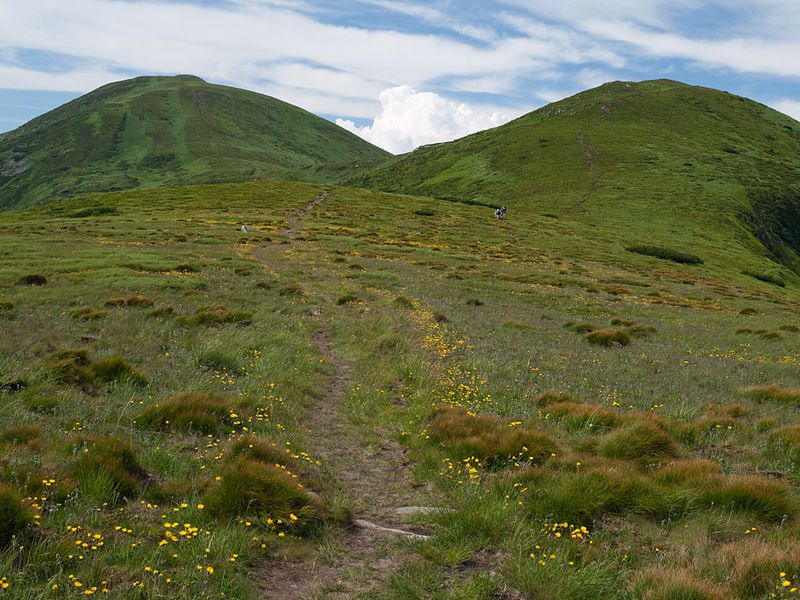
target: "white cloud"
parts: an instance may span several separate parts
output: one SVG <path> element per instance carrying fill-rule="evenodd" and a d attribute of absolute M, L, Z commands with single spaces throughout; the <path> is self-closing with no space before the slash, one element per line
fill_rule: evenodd
<path fill-rule="evenodd" d="M 370 126 L 359 127 L 349 120 L 337 119 L 337 124 L 353 132 L 374 144 L 395 153 L 407 152 L 421 145 L 437 142 L 449 141 L 480 130 L 500 125 L 510 120 L 511 116 L 492 109 L 471 108 L 465 104 L 455 102 L 430 92 L 418 92 L 409 86 L 399 86 L 384 90 L 380 95 L 381 111 Z"/>
<path fill-rule="evenodd" d="M 768 104 L 773 107 L 773 108 L 799 121 L 800 121 L 800 101 L 789 99 L 782 99 Z"/>

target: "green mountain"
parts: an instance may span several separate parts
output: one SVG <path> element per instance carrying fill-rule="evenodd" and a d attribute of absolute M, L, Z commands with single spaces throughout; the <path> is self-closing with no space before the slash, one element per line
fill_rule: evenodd
<path fill-rule="evenodd" d="M 760 254 L 772 259 L 776 277 L 788 275 L 783 267 L 800 273 L 800 122 L 753 101 L 716 90 L 664 80 L 637 83 L 613 82 L 549 105 L 498 128 L 481 132 L 452 142 L 427 146 L 382 164 L 367 174 L 351 177 L 348 183 L 383 190 L 509 207 L 509 217 L 532 212 L 620 234 L 629 244 L 675 245 L 677 239 L 699 253 L 710 248 L 721 254 Z"/>
<path fill-rule="evenodd" d="M 208 83 L 194 76 L 141 77 L 106 85 L 0 136 L 0 210 L 22 207 L 89 192 L 190 183 L 234 181 L 265 177 L 297 177 L 299 172 L 331 163 L 350 165 L 384 160 L 389 154 L 328 121 L 292 105 L 257 93 Z"/>

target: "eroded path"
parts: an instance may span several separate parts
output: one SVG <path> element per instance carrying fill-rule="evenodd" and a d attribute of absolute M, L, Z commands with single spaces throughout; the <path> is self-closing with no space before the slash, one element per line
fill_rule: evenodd
<path fill-rule="evenodd" d="M 411 541 L 424 538 L 425 532 L 414 522 L 415 507 L 429 505 L 429 489 L 415 487 L 402 447 L 393 440 L 391 431 L 370 432 L 380 443 L 369 443 L 348 417 L 348 398 L 358 382 L 361 365 L 343 357 L 343 351 L 334 344 L 332 318 L 354 318 L 328 298 L 321 298 L 320 307 L 315 313 L 316 329 L 310 338 L 325 363 L 326 379 L 309 409 L 302 430 L 303 436 L 313 446 L 332 489 L 325 491 L 351 509 L 353 518 L 350 527 L 329 532 L 314 552 L 269 562 L 255 577 L 263 597 L 280 600 L 315 598 L 368 598 L 412 553 Z M 289 215 L 287 228 L 282 231 L 283 241 L 257 251 L 255 256 L 286 278 L 313 279 L 318 288 L 337 284 L 335 274 L 326 268 L 309 273 L 307 265 L 300 265 L 295 250 L 302 243 L 303 219 L 332 195 L 326 189 L 307 205 Z"/>

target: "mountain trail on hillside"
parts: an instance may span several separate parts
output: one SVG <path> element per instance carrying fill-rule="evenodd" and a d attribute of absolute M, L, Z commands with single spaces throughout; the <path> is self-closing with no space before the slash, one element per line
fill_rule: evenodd
<path fill-rule="evenodd" d="M 347 598 L 376 586 L 389 577 L 400 565 L 408 549 L 397 542 L 404 539 L 424 539 L 426 534 L 408 520 L 420 512 L 439 510 L 427 506 L 425 491 L 420 491 L 412 479 L 402 448 L 385 432 L 381 432 L 381 445 L 376 448 L 364 445 L 347 419 L 345 402 L 353 386 L 354 365 L 345 360 L 334 345 L 330 326 L 325 323 L 326 315 L 320 310 L 321 326 L 311 335 L 311 341 L 328 366 L 329 375 L 318 396 L 309 408 L 303 430 L 304 438 L 312 443 L 323 467 L 332 477 L 336 491 L 354 511 L 352 524 L 329 543 L 336 547 L 301 560 L 272 560 L 254 578 L 267 599 L 296 600 L 310 597 Z M 274 267 L 278 264 L 285 275 L 299 275 L 300 267 L 292 262 L 295 256 L 292 248 L 302 242 L 303 219 L 331 196 L 331 190 L 325 189 L 305 206 L 287 216 L 287 226 L 280 232 L 286 240 L 256 253 L 256 257 Z M 275 261 L 275 250 L 282 253 L 283 261 Z"/>

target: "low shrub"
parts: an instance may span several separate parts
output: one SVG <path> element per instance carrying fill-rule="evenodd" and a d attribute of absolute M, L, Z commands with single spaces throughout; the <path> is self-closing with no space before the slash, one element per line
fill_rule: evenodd
<path fill-rule="evenodd" d="M 81 489 L 97 481 L 98 475 L 112 484 L 108 490 L 109 500 L 135 498 L 141 490 L 142 485 L 148 480 L 148 475 L 141 465 L 133 446 L 126 441 L 115 437 L 94 437 L 82 440 L 82 444 L 75 450 L 77 457 L 70 466 L 69 474 L 77 480 Z"/>
<path fill-rule="evenodd" d="M 657 424 L 641 418 L 607 435 L 600 443 L 598 450 L 600 454 L 608 458 L 631 460 L 650 460 L 677 456 L 677 448 L 673 439 Z"/>
<path fill-rule="evenodd" d="M 175 396 L 160 404 L 151 405 L 145 409 L 136 421 L 138 426 L 153 429 L 171 431 L 175 430 L 192 431 L 209 434 L 217 432 L 231 424 L 229 400 L 223 395 L 213 392 L 190 392 L 181 395 Z"/>
<path fill-rule="evenodd" d="M 800 404 L 800 388 L 790 387 L 786 387 L 774 384 L 768 385 L 757 385 L 740 388 L 739 392 L 752 398 L 757 401 L 761 401 L 770 400 L 793 404 Z"/>
<path fill-rule="evenodd" d="M 189 319 L 192 323 L 204 325 L 234 324 L 247 325 L 252 324 L 252 314 L 247 312 L 235 311 L 231 311 L 221 305 L 216 307 L 201 309 L 197 310 L 193 316 Z"/>
<path fill-rule="evenodd" d="M 606 346 L 625 346 L 631 344 L 631 338 L 630 334 L 623 330 L 610 328 L 606 329 L 601 329 L 592 331 L 586 335 L 587 341 L 592 344 Z"/>
<path fill-rule="evenodd" d="M 4 484 L 0 484 L 0 549 L 9 545 L 13 538 L 21 533 L 29 526 L 33 524 L 33 516 L 29 508 L 22 500 L 18 493 Z"/>
<path fill-rule="evenodd" d="M 455 454 L 454 458 L 478 458 L 488 467 L 499 467 L 512 460 L 540 462 L 550 456 L 555 448 L 554 442 L 542 432 L 522 426 L 511 427 L 496 417 L 485 415 L 475 415 L 461 407 L 449 407 L 436 410 L 431 417 L 428 424 L 428 433 L 430 441 L 437 442 Z"/>
<path fill-rule="evenodd" d="M 232 519 L 246 515 L 284 517 L 293 513 L 302 524 L 320 516 L 321 512 L 317 502 L 304 490 L 300 484 L 282 469 L 254 460 L 242 457 L 225 465 L 222 469 L 219 483 L 210 489 L 204 497 L 204 502 L 210 514 L 219 518 Z"/>
<path fill-rule="evenodd" d="M 699 257 L 695 255 L 675 250 L 667 247 L 650 245 L 636 245 L 625 248 L 630 252 L 653 257 L 682 264 L 702 264 L 703 260 Z"/>

